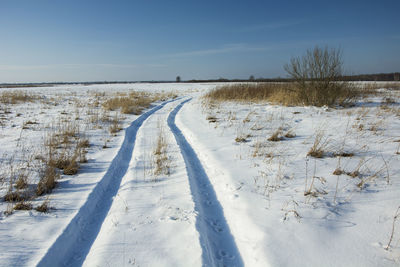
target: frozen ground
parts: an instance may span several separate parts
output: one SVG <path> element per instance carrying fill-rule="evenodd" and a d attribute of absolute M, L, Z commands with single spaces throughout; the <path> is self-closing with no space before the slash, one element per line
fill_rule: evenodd
<path fill-rule="evenodd" d="M 400 203 L 400 117 L 398 92 L 387 92 L 393 101 L 386 100 L 379 96 L 361 101 L 356 107 L 336 109 L 308 107 L 285 107 L 262 104 L 206 103 L 201 97 L 205 91 L 215 88 L 215 84 L 115 84 L 86 86 L 78 85 L 23 89 L 41 97 L 31 102 L 2 106 L 0 142 L 2 197 L 11 188 L 6 176 L 21 167 L 30 175 L 29 185 L 33 187 L 38 175 L 34 170 L 35 156 L 43 150 L 43 140 L 53 124 L 75 121 L 84 135 L 90 140 L 86 163 L 82 164 L 77 175 L 62 175 L 54 192 L 28 201 L 35 207 L 47 199 L 53 208 L 47 213 L 18 210 L 7 216 L 3 213 L 12 210 L 12 204 L 2 199 L 0 221 L 1 266 L 215 266 L 397 266 L 400 262 L 400 220 L 393 220 Z M 115 111 L 106 116 L 121 116 L 122 131 L 112 136 L 107 125 L 94 118 L 105 116 L 102 107 L 94 103 L 131 90 L 151 92 L 174 92 L 179 98 L 166 101 L 159 101 L 141 115 L 122 115 Z M 165 172 L 157 172 L 157 156 L 154 152 L 161 134 L 165 140 Z M 307 155 L 319 135 L 324 157 L 316 158 Z M 386 250 L 394 224 L 395 229 L 390 247 Z"/>

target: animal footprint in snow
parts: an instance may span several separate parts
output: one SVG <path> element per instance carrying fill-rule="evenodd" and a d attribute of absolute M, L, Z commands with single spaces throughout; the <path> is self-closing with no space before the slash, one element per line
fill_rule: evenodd
<path fill-rule="evenodd" d="M 217 259 L 220 260 L 227 259 L 231 260 L 235 259 L 235 256 L 230 254 L 223 250 L 219 250 L 218 252 Z"/>
<path fill-rule="evenodd" d="M 223 226 L 222 228 L 218 221 L 211 221 L 211 223 L 210 223 L 215 232 L 220 233 L 224 231 Z"/>

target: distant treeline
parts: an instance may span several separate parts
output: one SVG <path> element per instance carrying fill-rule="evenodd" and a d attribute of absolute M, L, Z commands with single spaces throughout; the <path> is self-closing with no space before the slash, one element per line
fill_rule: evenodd
<path fill-rule="evenodd" d="M 371 74 L 349 75 L 341 77 L 340 81 L 341 80 L 346 81 L 400 81 L 400 71 L 395 73 L 389 73 Z M 282 78 L 261 78 L 239 79 L 229 79 L 221 78 L 217 79 L 201 80 L 189 80 L 184 82 L 190 83 L 209 82 L 289 82 L 293 80 L 286 78 Z"/>
<path fill-rule="evenodd" d="M 175 81 L 99 81 L 95 82 L 59 82 L 37 83 L 6 83 L 0 84 L 0 88 L 13 88 L 36 87 L 52 86 L 61 85 L 71 85 L 78 84 L 83 85 L 104 84 L 139 83 L 166 83 L 177 82 Z M 343 76 L 341 80 L 346 81 L 400 81 L 400 72 L 396 72 L 394 73 L 365 74 Z M 256 78 L 250 77 L 250 79 L 227 79 L 223 78 L 215 79 L 198 80 L 194 79 L 192 80 L 180 81 L 183 83 L 206 83 L 213 82 L 211 83 L 224 82 L 290 82 L 292 79 L 284 78 Z"/>
<path fill-rule="evenodd" d="M 400 73 L 398 72 L 394 73 L 390 73 L 370 74 L 365 74 L 357 75 L 345 76 L 344 75 L 343 80 L 348 81 L 400 81 Z"/>

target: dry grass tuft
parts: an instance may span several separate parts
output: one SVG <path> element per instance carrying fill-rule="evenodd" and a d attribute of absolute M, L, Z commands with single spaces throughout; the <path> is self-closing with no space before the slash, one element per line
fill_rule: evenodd
<path fill-rule="evenodd" d="M 343 175 L 341 174 L 345 173 L 342 169 L 338 168 L 334 170 L 333 175 Z"/>
<path fill-rule="evenodd" d="M 40 179 L 37 185 L 36 192 L 36 196 L 40 196 L 44 194 L 49 193 L 56 187 L 57 180 L 60 178 L 60 174 L 57 172 L 56 168 L 49 166 L 45 166 L 43 171 L 42 171 Z"/>
<path fill-rule="evenodd" d="M 170 173 L 170 159 L 169 159 L 167 151 L 168 145 L 165 134 L 163 129 L 160 125 L 159 128 L 159 132 L 154 150 L 153 149 L 154 160 L 153 160 L 155 165 L 154 170 L 154 174 L 155 176 L 164 175 L 169 175 Z"/>
<path fill-rule="evenodd" d="M 239 143 L 243 143 L 247 142 L 247 139 L 246 138 L 242 136 L 239 136 L 235 138 L 235 142 Z"/>
<path fill-rule="evenodd" d="M 69 163 L 63 170 L 63 174 L 68 175 L 74 175 L 78 173 L 79 168 L 79 164 L 78 164 L 76 156 L 74 156 L 69 162 Z"/>
<path fill-rule="evenodd" d="M 266 140 L 276 142 L 283 140 L 282 133 L 282 129 L 281 127 L 279 128 L 274 132 L 273 131 L 272 135 Z"/>
<path fill-rule="evenodd" d="M 49 202 L 50 203 L 48 199 L 47 198 L 44 202 L 43 200 L 43 203 L 35 208 L 36 211 L 44 213 L 50 212 L 48 211 L 52 208 L 49 206 Z"/>
<path fill-rule="evenodd" d="M 285 139 L 286 138 L 295 138 L 296 136 L 296 134 L 295 134 L 293 129 L 292 129 L 288 131 L 284 134 Z"/>
<path fill-rule="evenodd" d="M 328 143 L 328 139 L 326 138 L 324 133 L 322 130 L 318 130 L 316 133 L 315 138 L 313 145 L 309 151 L 307 155 L 315 158 L 323 158 L 325 154 Z"/>
<path fill-rule="evenodd" d="M 28 178 L 26 174 L 24 173 L 20 173 L 20 174 L 16 181 L 15 186 L 16 189 L 25 189 L 27 187 L 28 183 Z"/>
<path fill-rule="evenodd" d="M 15 202 L 24 201 L 30 199 L 30 197 L 28 193 L 23 191 L 10 191 L 4 196 L 4 200 L 7 202 Z"/>
<path fill-rule="evenodd" d="M 15 210 L 32 210 L 32 208 L 33 208 L 31 203 L 23 201 L 19 202 L 12 208 Z"/>

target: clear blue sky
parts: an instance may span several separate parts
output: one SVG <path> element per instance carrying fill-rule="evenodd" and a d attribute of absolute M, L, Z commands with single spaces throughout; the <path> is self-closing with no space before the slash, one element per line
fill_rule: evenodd
<path fill-rule="evenodd" d="M 400 71 L 400 0 L 330 1 L 254 1 L 196 0 L 128 1 L 110 0 L 106 1 L 72 0 L 0 0 L 0 82 L 96 81 L 113 80 L 174 80 L 178 74 L 184 79 L 235 78 L 286 76 L 282 66 L 292 57 L 300 55 L 316 45 L 342 48 L 346 72 L 353 74 Z"/>

